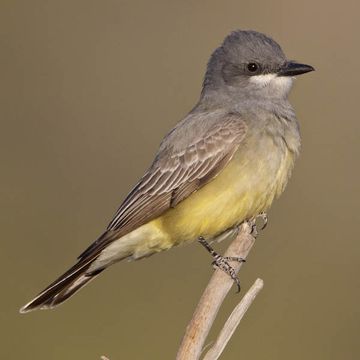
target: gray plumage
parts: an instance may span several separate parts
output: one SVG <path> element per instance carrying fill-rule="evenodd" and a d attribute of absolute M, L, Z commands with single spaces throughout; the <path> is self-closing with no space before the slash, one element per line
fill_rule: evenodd
<path fill-rule="evenodd" d="M 314 70 L 309 66 L 288 61 L 278 44 L 266 35 L 253 31 L 235 31 L 228 36 L 220 47 L 214 51 L 209 60 L 199 101 L 192 111 L 169 132 L 162 142 L 152 165 L 123 202 L 102 236 L 82 253 L 73 267 L 49 286 L 33 300 L 22 308 L 22 313 L 38 308 L 51 308 L 61 303 L 114 262 L 130 257 L 136 259 L 170 247 L 161 237 L 158 242 L 146 248 L 146 241 L 135 237 L 136 229 L 173 210 L 220 175 L 235 156 L 246 164 L 256 162 L 254 170 L 259 169 L 259 180 L 254 177 L 254 187 L 264 185 L 262 202 L 270 204 L 274 196 L 278 196 L 287 181 L 293 165 L 293 160 L 299 152 L 300 140 L 298 125 L 294 112 L 287 98 L 292 82 L 292 76 Z M 199 235 L 214 236 L 218 233 L 205 234 L 199 223 L 199 230 L 184 229 L 181 238 L 173 239 L 173 245 L 194 239 L 186 239 L 197 231 L 202 231 Z M 252 216 L 252 212 L 260 210 L 252 203 L 253 209 L 245 216 Z M 263 173 L 267 175 L 263 185 L 259 182 Z M 222 208 L 215 209 L 221 215 Z M 238 191 L 246 191 L 240 187 Z"/>

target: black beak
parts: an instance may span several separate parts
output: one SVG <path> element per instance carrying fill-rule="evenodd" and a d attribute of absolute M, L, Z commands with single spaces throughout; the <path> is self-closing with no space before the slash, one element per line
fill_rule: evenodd
<path fill-rule="evenodd" d="M 288 61 L 290 62 L 286 62 L 278 72 L 277 75 L 280 76 L 294 76 L 302 74 L 316 70 L 312 67 L 312 66 L 304 64 L 297 63 L 292 61 Z"/>

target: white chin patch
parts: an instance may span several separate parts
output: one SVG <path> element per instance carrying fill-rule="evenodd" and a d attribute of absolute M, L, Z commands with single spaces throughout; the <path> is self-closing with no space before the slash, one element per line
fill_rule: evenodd
<path fill-rule="evenodd" d="M 264 75 L 259 75 L 251 76 L 249 80 L 251 83 L 255 84 L 260 87 L 258 88 L 263 88 L 269 86 L 271 87 L 273 91 L 286 95 L 288 93 L 292 85 L 293 81 L 293 77 L 279 76 L 275 74 L 262 74 Z"/>

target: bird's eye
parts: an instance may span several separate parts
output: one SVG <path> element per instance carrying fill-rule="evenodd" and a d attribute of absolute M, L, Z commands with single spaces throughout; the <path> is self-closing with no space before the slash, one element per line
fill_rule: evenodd
<path fill-rule="evenodd" d="M 254 63 L 249 63 L 248 65 L 247 63 L 247 68 L 249 72 L 256 72 L 259 68 L 258 64 Z"/>

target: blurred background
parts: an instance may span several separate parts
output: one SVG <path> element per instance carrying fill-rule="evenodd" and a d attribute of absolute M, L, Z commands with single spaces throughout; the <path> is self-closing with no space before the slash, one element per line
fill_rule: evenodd
<path fill-rule="evenodd" d="M 259 238 L 240 274 L 244 293 L 258 276 L 264 279 L 265 287 L 249 311 L 223 354 L 222 359 L 359 359 L 360 299 L 359 260 L 360 256 L 359 221 L 359 64 L 360 51 L 358 14 L 360 9 L 358 2 L 298 1 L 145 1 L 84 1 L 32 1 L 0 0 L 1 81 L 0 85 L 1 233 L 1 357 L 5 359 L 97 359 L 104 354 L 111 359 L 173 359 L 187 324 L 203 289 L 212 273 L 209 255 L 197 244 L 175 249 L 138 262 L 117 264 L 57 310 L 18 315 L 18 309 L 70 266 L 76 258 L 104 229 L 122 200 L 150 163 L 163 135 L 192 108 L 198 98 L 208 57 L 230 31 L 236 29 L 254 29 L 270 35 L 280 43 L 288 57 L 313 65 L 317 71 L 298 78 L 290 97 L 301 123 L 303 149 L 288 188 L 269 213 L 269 225 Z M 233 290 L 229 295 L 219 315 L 209 342 L 240 298 Z"/>

